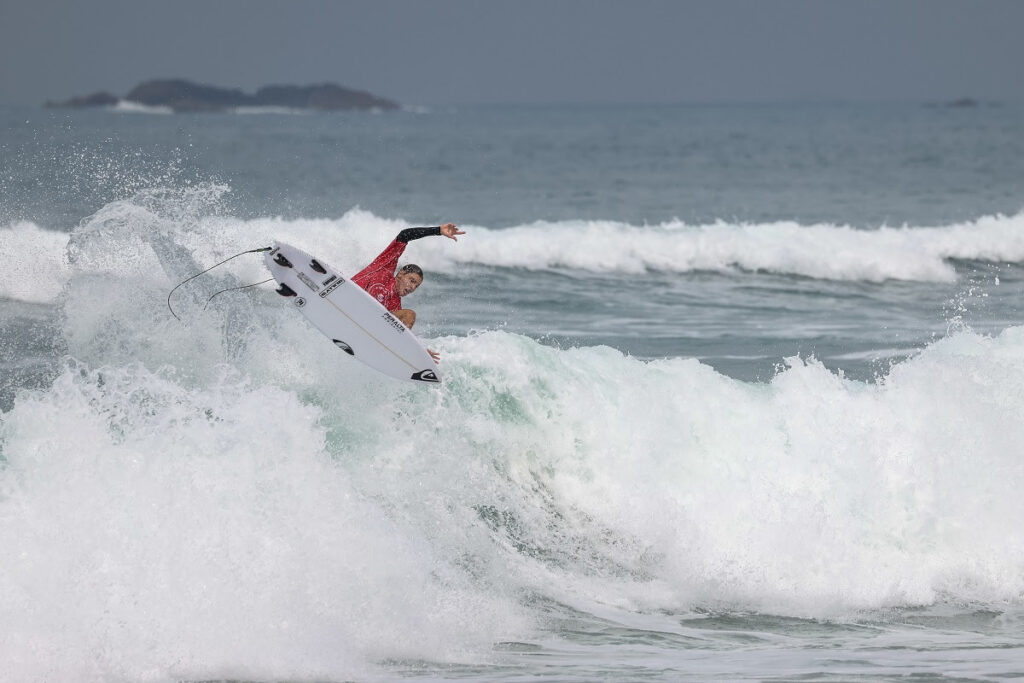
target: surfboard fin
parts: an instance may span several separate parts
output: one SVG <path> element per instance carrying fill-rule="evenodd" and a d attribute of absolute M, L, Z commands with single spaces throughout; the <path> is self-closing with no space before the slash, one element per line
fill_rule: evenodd
<path fill-rule="evenodd" d="M 333 343 L 340 348 L 350 355 L 356 355 L 350 345 L 343 341 L 336 339 L 332 339 Z"/>
<path fill-rule="evenodd" d="M 282 296 L 288 297 L 292 297 L 296 296 L 296 292 L 291 288 L 287 285 L 282 283 L 276 292 Z"/>
<path fill-rule="evenodd" d="M 293 265 L 283 254 L 279 253 L 274 257 L 274 260 L 277 264 L 292 269 Z"/>
<path fill-rule="evenodd" d="M 326 274 L 326 270 L 316 259 L 312 259 L 310 263 L 310 267 L 316 272 L 322 274 Z"/>

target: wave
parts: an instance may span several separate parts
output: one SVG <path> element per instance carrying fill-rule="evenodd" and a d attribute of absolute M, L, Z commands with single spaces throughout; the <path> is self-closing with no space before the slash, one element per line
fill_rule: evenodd
<path fill-rule="evenodd" d="M 937 227 L 882 227 L 874 231 L 829 224 L 802 225 L 792 222 L 753 224 L 719 222 L 695 226 L 679 222 L 640 226 L 604 221 L 539 222 L 500 230 L 486 230 L 478 240 L 466 240 L 466 246 L 447 255 L 451 261 L 530 269 L 571 268 L 596 272 L 640 273 L 646 270 L 669 272 L 716 271 L 768 272 L 820 279 L 880 282 L 887 280 L 950 282 L 957 278 L 949 259 L 1019 262 L 1024 259 L 1024 213 L 1013 216 L 990 216 L 968 223 Z"/>
<path fill-rule="evenodd" d="M 539 222 L 500 228 L 463 224 L 468 233 L 456 249 L 435 239 L 416 243 L 415 260 L 429 270 L 455 274 L 466 265 L 534 270 L 573 269 L 585 272 L 635 274 L 651 271 L 678 273 L 705 271 L 737 274 L 760 272 L 839 281 L 883 282 L 889 280 L 953 283 L 957 278 L 954 260 L 975 260 L 1003 263 L 1024 263 L 1024 214 L 987 216 L 967 223 L 936 227 L 921 226 L 865 230 L 835 225 L 802 225 L 791 222 L 736 224 L 724 222 L 692 226 L 677 221 L 644 226 L 606 221 Z M 343 271 L 355 272 L 369 262 L 397 232 L 414 224 L 355 208 L 338 218 L 295 218 L 265 217 L 246 220 L 202 213 L 229 191 L 225 185 L 206 185 L 181 191 L 162 189 L 143 191 L 126 200 L 111 203 L 83 221 L 76 233 L 85 235 L 104 230 L 107 224 L 134 223 L 142 234 L 149 230 L 176 234 L 198 264 L 211 263 L 230 254 L 279 239 L 303 245 Z M 67 274 L 65 249 L 67 236 L 24 221 L 1 229 L 0 234 L 19 250 L 18 266 L 0 274 L 0 296 L 37 302 L 54 301 Z M 258 268 L 249 268 L 247 276 L 259 275 Z"/>
<path fill-rule="evenodd" d="M 678 273 L 709 271 L 728 273 L 763 272 L 830 280 L 876 282 L 895 280 L 927 282 L 953 282 L 958 278 L 951 260 L 974 260 L 1017 263 L 1024 261 L 1024 213 L 1013 216 L 988 216 L 968 223 L 937 227 L 882 227 L 873 231 L 833 225 L 801 225 L 796 223 L 732 224 L 720 221 L 709 225 L 691 226 L 678 222 L 639 226 L 606 221 L 539 222 L 502 228 L 462 225 L 468 233 L 457 249 L 430 239 L 416 244 L 416 258 L 432 269 L 453 273 L 466 264 L 533 270 L 572 269 L 589 272 L 635 274 L 651 271 Z M 248 234 L 270 235 L 283 233 L 305 242 L 311 241 L 341 264 L 358 270 L 398 231 L 414 224 L 382 218 L 356 208 L 338 219 L 257 219 L 232 226 L 221 223 L 218 228 Z"/>
<path fill-rule="evenodd" d="M 347 678 L 368 676 L 379 659 L 466 660 L 486 653 L 494 641 L 528 639 L 547 617 L 545 603 L 562 604 L 584 613 L 689 613 L 696 608 L 846 619 L 858 612 L 944 603 L 992 605 L 1019 602 L 1024 592 L 1020 444 L 1024 438 L 1024 327 L 992 339 L 965 332 L 934 344 L 875 385 L 845 380 L 812 361 L 795 360 L 767 386 L 735 382 L 692 360 L 640 362 L 608 348 L 554 349 L 503 331 L 433 340 L 445 354 L 446 383 L 438 392 L 386 382 L 340 355 L 310 330 L 285 325 L 289 309 L 259 311 L 242 334 L 186 328 L 159 344 L 141 344 L 154 331 L 136 318 L 93 327 L 94 343 L 73 342 L 77 356 L 46 390 L 24 392 L 0 423 L 0 540 L 9 559 L 0 578 L 0 606 L 7 634 L 0 651 L 17 681 L 39 678 L 38 656 L 53 677 L 82 680 L 159 675 L 168 678 Z"/>
<path fill-rule="evenodd" d="M 21 392 L 0 419 L 1 612 L 6 626 L 0 652 L 11 680 L 208 679 L 344 679 L 377 676 L 381 660 L 465 661 L 485 657 L 495 641 L 530 639 L 559 604 L 586 614 L 684 614 L 696 610 L 734 610 L 841 619 L 879 610 L 949 603 L 998 606 L 1021 601 L 1024 591 L 1020 447 L 1024 436 L 1024 326 L 991 338 L 965 330 L 933 343 L 874 382 L 851 381 L 813 361 L 795 358 L 768 383 L 743 383 L 688 358 L 642 362 L 607 347 L 556 349 L 515 334 L 495 331 L 431 340 L 443 354 L 446 383 L 429 389 L 390 382 L 346 357 L 273 298 L 240 295 L 224 308 L 195 307 L 181 324 L 165 311 L 166 286 L 203 263 L 274 234 L 329 254 L 346 234 L 364 259 L 403 224 L 353 212 L 338 220 L 308 221 L 215 219 L 204 208 L 220 191 L 212 186 L 188 197 L 158 192 L 106 207 L 68 237 L 60 321 L 67 356 L 51 385 Z M 24 224 L 8 230 L 29 245 L 57 237 Z"/>

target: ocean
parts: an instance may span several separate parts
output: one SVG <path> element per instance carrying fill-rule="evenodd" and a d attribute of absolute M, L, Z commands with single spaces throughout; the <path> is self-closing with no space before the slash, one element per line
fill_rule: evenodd
<path fill-rule="evenodd" d="M 81 111 L 20 107 L 0 108 L 0 604 L 0 660 L 5 681 L 185 681 L 1004 680 L 1024 674 L 1024 104 L 981 103 L 967 108 L 925 103 L 410 107 L 400 112 L 167 114 L 139 108 Z M 399 384 L 351 360 L 264 285 L 208 297 L 268 277 L 259 255 L 240 256 L 176 290 L 170 313 L 167 294 L 184 279 L 239 252 L 286 240 L 349 273 L 367 264 L 402 229 L 448 221 L 467 231 L 457 243 L 435 236 L 410 243 L 405 256 L 425 269 L 425 284 L 404 302 L 419 313 L 415 332 L 441 354 L 442 386 Z"/>

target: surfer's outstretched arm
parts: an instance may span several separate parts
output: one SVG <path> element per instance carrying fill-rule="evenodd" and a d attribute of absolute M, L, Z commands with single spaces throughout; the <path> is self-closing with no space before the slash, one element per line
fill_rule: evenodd
<path fill-rule="evenodd" d="M 462 235 L 466 233 L 460 230 L 452 223 L 448 223 L 437 227 L 422 227 L 403 229 L 396 238 L 396 242 L 405 243 L 428 236 L 437 235 L 442 235 L 457 241 L 457 235 Z"/>

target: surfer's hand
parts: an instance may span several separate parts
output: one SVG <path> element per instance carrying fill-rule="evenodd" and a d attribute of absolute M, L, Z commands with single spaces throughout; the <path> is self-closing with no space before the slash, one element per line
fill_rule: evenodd
<path fill-rule="evenodd" d="M 446 223 L 440 227 L 441 234 L 453 240 L 457 241 L 457 235 L 462 235 L 466 233 L 458 229 L 454 223 Z"/>
<path fill-rule="evenodd" d="M 439 363 L 440 358 L 440 354 L 437 352 L 433 350 L 428 348 L 427 350 L 430 355 L 434 361 L 435 363 Z"/>

